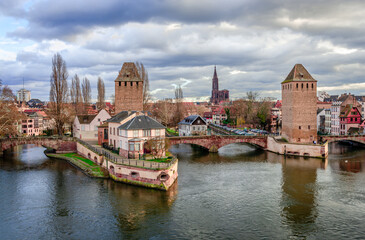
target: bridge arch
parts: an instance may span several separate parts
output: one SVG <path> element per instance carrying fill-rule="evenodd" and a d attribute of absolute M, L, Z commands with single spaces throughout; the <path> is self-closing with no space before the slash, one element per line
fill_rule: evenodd
<path fill-rule="evenodd" d="M 267 149 L 267 136 L 250 136 L 228 135 L 213 135 L 211 136 L 200 136 L 178 137 L 172 137 L 168 138 L 171 145 L 186 143 L 187 144 L 193 144 L 198 145 L 204 148 L 209 149 L 210 152 L 218 152 L 218 149 L 226 145 L 234 143 L 247 143 L 253 145 L 257 147 Z"/>
<path fill-rule="evenodd" d="M 22 137 L 18 138 L 8 138 L 0 139 L 0 151 L 3 151 L 11 148 L 16 146 L 28 144 L 34 144 L 38 146 L 41 146 L 54 149 L 54 150 L 62 152 L 67 152 L 76 151 L 76 142 L 72 139 L 74 138 L 52 137 Z"/>
<path fill-rule="evenodd" d="M 353 136 L 343 136 L 339 135 L 341 136 L 322 136 L 321 135 L 320 140 L 325 141 L 329 142 L 327 143 L 338 142 L 352 142 L 360 144 L 365 146 L 365 135 Z"/>

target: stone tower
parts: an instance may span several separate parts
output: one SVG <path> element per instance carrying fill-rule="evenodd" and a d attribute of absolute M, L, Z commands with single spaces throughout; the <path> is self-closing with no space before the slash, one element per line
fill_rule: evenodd
<path fill-rule="evenodd" d="M 286 138 L 289 142 L 298 143 L 312 143 L 315 139 L 317 142 L 317 82 L 309 73 L 302 64 L 296 64 L 291 71 L 285 80 L 281 83 L 282 87 L 282 136 Z"/>
<path fill-rule="evenodd" d="M 214 74 L 212 80 L 212 88 L 211 103 L 216 104 L 220 103 L 219 102 L 219 86 L 217 74 L 216 69 L 216 65 L 214 68 Z"/>
<path fill-rule="evenodd" d="M 143 111 L 143 82 L 134 63 L 132 62 L 125 62 L 122 67 L 121 71 L 120 71 L 118 76 L 115 81 L 115 113 L 118 113 L 122 111 L 128 111 L 132 110 L 137 111 Z"/>

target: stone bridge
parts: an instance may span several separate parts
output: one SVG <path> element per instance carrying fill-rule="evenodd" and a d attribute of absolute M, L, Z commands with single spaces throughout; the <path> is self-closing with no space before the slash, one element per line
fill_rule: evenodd
<path fill-rule="evenodd" d="M 247 143 L 265 149 L 267 148 L 267 136 L 252 136 L 230 135 L 214 135 L 210 136 L 195 136 L 173 137 L 168 138 L 171 145 L 180 144 L 195 144 L 207 149 L 211 152 L 218 152 L 218 149 L 226 145 L 233 143 Z"/>
<path fill-rule="evenodd" d="M 75 139 L 70 137 L 18 137 L 14 138 L 0 138 L 0 154 L 5 150 L 18 145 L 30 144 L 34 144 L 40 146 L 42 146 L 54 149 L 58 152 L 60 153 L 65 152 L 75 152 L 77 149 L 77 147 Z"/>
<path fill-rule="evenodd" d="M 348 135 L 326 135 L 322 136 L 318 136 L 318 140 L 319 139 L 323 141 L 334 142 L 345 141 L 349 141 L 362 144 L 365 145 L 365 135 L 352 135 L 354 136 Z"/>

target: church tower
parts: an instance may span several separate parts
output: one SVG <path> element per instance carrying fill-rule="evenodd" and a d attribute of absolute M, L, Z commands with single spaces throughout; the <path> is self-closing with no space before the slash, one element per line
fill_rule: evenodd
<path fill-rule="evenodd" d="M 315 140 L 317 140 L 317 82 L 309 73 L 302 64 L 296 64 L 291 71 L 285 80 L 281 83 L 282 87 L 282 136 L 286 138 L 289 142 L 296 143 L 311 143 Z"/>
<path fill-rule="evenodd" d="M 143 82 L 134 63 L 132 62 L 125 62 L 122 67 L 121 71 L 120 71 L 118 76 L 115 81 L 115 113 L 118 113 L 122 111 L 131 111 L 129 110 L 138 111 L 143 111 Z"/>
<path fill-rule="evenodd" d="M 219 104 L 219 86 L 217 74 L 216 69 L 216 65 L 214 68 L 214 74 L 212 80 L 212 88 L 211 103 L 215 104 Z"/>

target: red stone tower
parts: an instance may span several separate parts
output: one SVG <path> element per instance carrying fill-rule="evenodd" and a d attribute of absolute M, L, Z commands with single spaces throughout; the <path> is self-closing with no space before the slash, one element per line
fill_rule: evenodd
<path fill-rule="evenodd" d="M 302 64 L 296 64 L 291 71 L 285 80 L 281 83 L 282 87 L 282 136 L 286 138 L 289 142 L 298 143 L 311 143 L 315 140 L 317 140 L 317 82 L 309 73 Z"/>
<path fill-rule="evenodd" d="M 216 70 L 216 67 L 214 67 L 214 72 L 212 80 L 212 93 L 210 101 L 213 104 L 218 104 L 222 101 L 229 101 L 229 91 L 225 89 L 220 91 L 219 88 L 219 83 Z"/>
<path fill-rule="evenodd" d="M 143 81 L 140 77 L 137 68 L 133 62 L 125 62 L 122 67 L 121 71 L 120 71 L 118 76 L 115 81 L 115 113 L 118 113 L 122 111 L 127 111 L 131 110 L 138 111 L 143 111 Z"/>
<path fill-rule="evenodd" d="M 214 68 L 214 74 L 212 80 L 212 88 L 211 103 L 215 104 L 219 104 L 219 86 L 217 74 L 216 69 L 216 65 Z"/>

